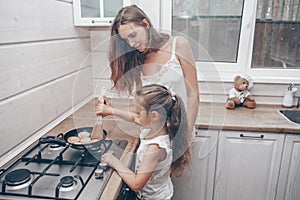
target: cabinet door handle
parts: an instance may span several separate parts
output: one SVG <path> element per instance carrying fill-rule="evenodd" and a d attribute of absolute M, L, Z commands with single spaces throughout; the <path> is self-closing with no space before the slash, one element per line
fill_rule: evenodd
<path fill-rule="evenodd" d="M 95 24 L 100 23 L 110 24 L 109 25 L 112 23 L 112 20 L 91 20 L 91 23 Z"/>
<path fill-rule="evenodd" d="M 260 139 L 264 138 L 264 135 L 256 136 L 247 136 L 243 134 L 240 134 L 240 137 L 249 138 L 262 138 Z"/>

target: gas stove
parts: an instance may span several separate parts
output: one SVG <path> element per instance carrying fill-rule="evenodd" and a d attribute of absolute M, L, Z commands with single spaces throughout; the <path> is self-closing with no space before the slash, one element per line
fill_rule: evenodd
<path fill-rule="evenodd" d="M 108 151 L 112 152 L 116 157 L 120 158 L 127 144 L 126 140 L 102 140 L 98 149 L 87 149 L 85 148 L 81 150 L 73 148 L 67 143 L 64 145 L 57 143 L 48 143 L 50 137 L 45 138 L 41 138 L 37 143 L 14 162 L 4 169 L 0 169 L 0 199 L 10 200 L 33 199 L 77 200 L 99 199 L 106 184 L 113 170 L 100 160 L 102 154 Z"/>

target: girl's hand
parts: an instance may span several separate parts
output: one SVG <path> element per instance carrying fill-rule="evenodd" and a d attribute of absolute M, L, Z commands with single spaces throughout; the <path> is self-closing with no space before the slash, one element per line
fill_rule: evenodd
<path fill-rule="evenodd" d="M 98 105 L 103 104 L 110 106 L 112 106 L 111 100 L 109 99 L 108 98 L 108 97 L 104 95 L 103 98 L 98 99 Z M 104 102 L 101 101 L 105 100 L 104 101 Z"/>
<path fill-rule="evenodd" d="M 114 168 L 116 168 L 116 166 L 119 161 L 113 154 L 109 153 L 106 153 L 102 155 L 101 160 L 103 162 L 105 162 L 109 165 Z"/>
<path fill-rule="evenodd" d="M 104 104 L 98 104 L 98 106 L 96 108 L 96 115 L 102 115 L 104 117 L 112 114 L 112 107 Z"/>

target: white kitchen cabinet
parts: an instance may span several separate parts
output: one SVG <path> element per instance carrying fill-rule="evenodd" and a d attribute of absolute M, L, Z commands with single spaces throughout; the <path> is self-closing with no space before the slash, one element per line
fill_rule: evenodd
<path fill-rule="evenodd" d="M 221 131 L 218 145 L 217 160 L 215 177 L 214 196 L 213 200 L 274 200 L 275 198 L 277 186 L 284 139 L 284 134 L 278 134 L 258 132 L 230 131 Z"/>
<path fill-rule="evenodd" d="M 299 200 L 300 198 L 300 143 L 300 135 L 294 134 L 287 134 L 286 137 L 285 141 L 282 161 L 279 179 L 278 189 L 276 197 L 276 200 Z"/>
<path fill-rule="evenodd" d="M 128 0 L 112 0 L 114 1 L 108 0 L 73 0 L 73 7 L 74 25 L 77 26 L 110 26 L 114 18 L 118 12 L 123 6 L 130 5 L 132 1 Z"/>
<path fill-rule="evenodd" d="M 173 200 L 211 200 L 213 193 L 213 186 L 216 158 L 217 146 L 218 130 L 197 130 L 196 132 L 197 136 L 193 145 L 191 154 L 192 156 L 192 160 L 191 173 L 183 176 L 179 178 L 173 178 L 174 186 L 174 193 Z"/>

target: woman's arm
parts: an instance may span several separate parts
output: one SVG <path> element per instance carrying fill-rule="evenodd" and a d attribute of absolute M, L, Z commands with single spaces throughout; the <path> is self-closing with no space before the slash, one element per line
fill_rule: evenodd
<path fill-rule="evenodd" d="M 198 111 L 199 110 L 194 108 L 198 108 L 199 104 L 199 93 L 197 77 L 197 73 L 196 66 L 191 48 L 189 42 L 183 37 L 178 37 L 176 43 L 176 54 L 182 67 L 185 79 L 188 94 L 187 111 L 189 127 L 193 127 L 195 124 L 197 116 Z"/>
<path fill-rule="evenodd" d="M 129 168 L 125 166 L 122 162 L 113 155 L 108 153 L 104 154 L 101 158 L 102 161 L 107 163 L 114 168 L 127 185 L 133 190 L 137 192 L 139 191 L 145 186 L 147 182 L 150 178 L 156 166 L 157 162 L 161 159 L 163 159 L 165 155 L 165 151 L 162 149 L 156 144 L 150 144 L 147 149 L 143 158 L 142 162 L 139 167 L 137 173 L 132 172 Z"/>

